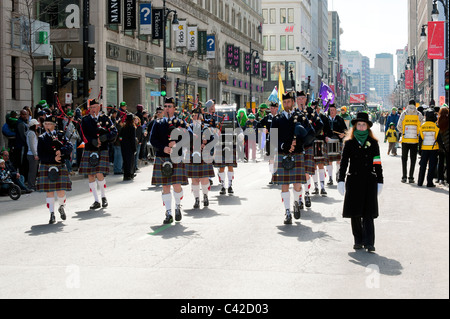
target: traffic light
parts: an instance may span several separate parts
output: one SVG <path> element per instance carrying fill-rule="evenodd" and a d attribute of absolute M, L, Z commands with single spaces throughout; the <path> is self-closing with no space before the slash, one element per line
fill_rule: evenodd
<path fill-rule="evenodd" d="M 61 87 L 63 87 L 69 83 L 71 82 L 72 78 L 68 76 L 72 69 L 68 68 L 66 68 L 67 65 L 71 63 L 71 59 L 67 59 L 61 58 L 60 63 L 60 71 Z"/>
<path fill-rule="evenodd" d="M 96 69 L 96 50 L 93 48 L 89 48 L 88 53 L 88 79 L 91 80 L 95 80 L 96 74 L 95 67 Z"/>
<path fill-rule="evenodd" d="M 80 76 L 78 76 L 77 85 L 77 98 L 84 97 L 84 78 Z"/>
<path fill-rule="evenodd" d="M 167 95 L 167 82 L 165 78 L 164 77 L 160 79 L 160 89 L 161 95 L 162 97 L 166 97 Z"/>
<path fill-rule="evenodd" d="M 450 89 L 450 78 L 449 74 L 450 72 L 447 70 L 445 74 L 445 90 L 448 92 Z"/>

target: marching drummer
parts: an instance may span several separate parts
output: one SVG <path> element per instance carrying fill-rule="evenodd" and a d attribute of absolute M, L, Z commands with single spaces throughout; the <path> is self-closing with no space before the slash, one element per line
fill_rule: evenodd
<path fill-rule="evenodd" d="M 325 142 L 326 142 L 329 149 L 328 154 L 328 164 L 327 169 L 329 177 L 329 181 L 327 185 L 333 185 L 333 162 L 336 162 L 337 168 L 339 168 L 341 157 L 341 152 L 344 139 L 346 135 L 347 127 L 344 120 L 339 116 L 337 116 L 337 110 L 335 104 L 331 104 L 329 107 L 329 114 L 324 123 Z"/>
<path fill-rule="evenodd" d="M 317 122 L 321 123 L 321 127 L 316 130 L 316 138 L 314 146 L 314 153 L 315 173 L 313 176 L 315 187 L 312 193 L 314 195 L 320 195 L 326 198 L 327 194 L 325 187 L 325 167 L 328 163 L 328 155 L 327 148 L 325 144 L 325 139 L 326 137 L 324 133 L 323 127 L 326 120 L 327 122 L 326 115 L 322 113 L 319 101 L 313 101 L 312 105 L 314 112 L 311 116 L 313 122 Z M 320 182 L 320 192 L 319 189 L 319 180 Z"/>
<path fill-rule="evenodd" d="M 274 163 L 275 163 L 274 159 L 275 157 L 274 150 L 271 149 L 270 136 L 270 128 L 271 128 L 274 117 L 278 114 L 279 104 L 277 103 L 272 102 L 270 105 L 270 113 L 265 116 L 261 121 L 260 123 L 260 127 L 264 129 L 266 134 L 266 142 L 265 146 L 266 150 L 266 154 L 269 158 L 269 170 L 271 174 L 271 181 L 269 182 L 269 186 L 273 184 L 273 175 L 275 171 L 274 168 Z"/>

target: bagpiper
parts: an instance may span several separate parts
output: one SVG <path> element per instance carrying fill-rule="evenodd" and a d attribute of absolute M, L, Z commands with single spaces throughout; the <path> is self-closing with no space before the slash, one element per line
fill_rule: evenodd
<path fill-rule="evenodd" d="M 272 123 L 271 134 L 274 134 L 274 129 L 278 130 L 278 152 L 275 165 L 276 169 L 276 174 L 274 177 L 274 183 L 281 186 L 281 195 L 285 209 L 285 217 L 284 224 L 288 225 L 292 224 L 291 205 L 290 207 L 291 199 L 289 188 L 292 183 L 293 185 L 294 206 L 293 210 L 295 219 L 300 219 L 301 215 L 300 206 L 300 197 L 302 188 L 302 184 L 306 183 L 306 179 L 304 161 L 304 152 L 302 139 L 297 137 L 296 131 L 301 127 L 306 128 L 309 123 L 297 112 L 293 110 L 295 98 L 294 92 L 289 92 L 283 95 L 283 104 L 284 110 L 274 118 Z"/>
<path fill-rule="evenodd" d="M 69 159 L 73 149 L 73 146 L 65 136 L 65 132 L 56 130 L 57 122 L 56 116 L 50 114 L 44 121 L 45 133 L 39 136 L 38 143 L 38 155 L 40 162 L 36 185 L 38 192 L 45 192 L 47 207 L 50 212 L 50 217 L 49 224 L 54 224 L 56 221 L 54 212 L 55 200 L 55 191 L 58 198 L 59 207 L 58 211 L 62 220 L 66 220 L 66 214 L 65 210 L 66 204 L 66 192 L 72 191 L 72 185 L 66 165 L 64 160 Z"/>
<path fill-rule="evenodd" d="M 188 180 L 185 165 L 182 160 L 182 147 L 178 148 L 177 143 L 181 143 L 184 140 L 182 136 L 176 139 L 171 139 L 176 135 L 174 131 L 181 133 L 186 132 L 187 125 L 185 121 L 175 116 L 175 101 L 173 97 L 165 99 L 164 109 L 165 117 L 157 120 L 152 129 L 150 136 L 150 143 L 155 149 L 156 153 L 153 171 L 152 181 L 152 185 L 157 186 L 162 185 L 162 200 L 166 210 L 163 224 L 172 224 L 174 220 L 172 213 L 172 195 L 171 190 L 173 187 L 173 196 L 175 200 L 175 221 L 182 221 L 181 202 L 183 195 L 183 190 L 182 186 L 188 185 Z"/>
<path fill-rule="evenodd" d="M 189 160 L 186 164 L 187 177 L 192 179 L 191 185 L 195 200 L 194 209 L 200 208 L 200 185 L 201 185 L 203 196 L 203 206 L 208 208 L 209 204 L 208 194 L 211 186 L 210 183 L 209 178 L 214 175 L 213 160 L 214 149 L 206 146 L 214 140 L 214 134 L 213 129 L 204 124 L 203 119 L 203 113 L 201 108 L 197 107 L 192 113 L 192 118 L 193 122 L 189 125 L 188 131 L 190 136 L 190 155 Z"/>
<path fill-rule="evenodd" d="M 268 185 L 273 185 L 273 175 L 275 171 L 274 166 L 275 150 L 271 149 L 270 136 L 270 131 L 274 117 L 278 114 L 279 104 L 272 102 L 270 105 L 270 112 L 262 119 L 260 123 L 260 127 L 264 130 L 266 134 L 265 153 L 269 160 L 269 171 L 271 174 L 271 179 Z"/>
<path fill-rule="evenodd" d="M 82 118 L 80 132 L 85 143 L 85 147 L 81 161 L 79 171 L 79 175 L 88 175 L 89 186 L 94 198 L 94 202 L 90 207 L 91 210 L 108 207 L 108 202 L 106 196 L 106 184 L 105 175 L 109 174 L 109 144 L 117 138 L 118 131 L 110 118 L 105 114 L 100 112 L 101 108 L 97 99 L 89 100 L 89 114 Z M 102 202 L 100 203 L 97 187 L 100 189 Z"/>

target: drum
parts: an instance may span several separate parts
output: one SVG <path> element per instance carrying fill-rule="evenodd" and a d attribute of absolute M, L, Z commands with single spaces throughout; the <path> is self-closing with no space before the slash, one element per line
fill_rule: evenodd
<path fill-rule="evenodd" d="M 328 143 L 327 144 L 328 155 L 340 155 L 341 153 L 341 147 L 340 140 L 338 139 L 329 139 Z"/>
<path fill-rule="evenodd" d="M 313 145 L 314 157 L 315 160 L 323 159 L 325 158 L 324 149 L 325 151 L 324 146 L 325 142 L 321 140 L 316 140 Z"/>

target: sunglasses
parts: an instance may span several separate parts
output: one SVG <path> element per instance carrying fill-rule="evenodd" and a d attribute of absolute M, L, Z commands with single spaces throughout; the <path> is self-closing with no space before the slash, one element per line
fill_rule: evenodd
<path fill-rule="evenodd" d="M 165 108 L 173 108 L 173 105 L 164 105 Z"/>

